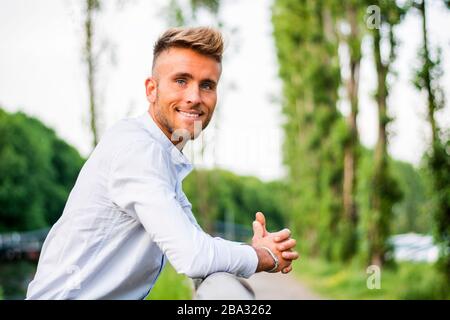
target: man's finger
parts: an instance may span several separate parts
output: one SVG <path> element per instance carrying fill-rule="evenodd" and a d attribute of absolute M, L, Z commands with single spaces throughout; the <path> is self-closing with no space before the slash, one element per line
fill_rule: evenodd
<path fill-rule="evenodd" d="M 275 242 L 280 242 L 288 239 L 291 235 L 291 233 L 289 229 L 286 228 L 282 230 L 277 232 L 272 233 L 272 234 L 274 237 Z"/>
<path fill-rule="evenodd" d="M 255 216 L 256 220 L 257 221 L 262 225 L 264 233 L 263 232 L 263 236 L 265 236 L 267 235 L 266 222 L 264 214 L 261 212 L 257 212 Z"/>
<path fill-rule="evenodd" d="M 292 265 L 289 266 L 285 268 L 281 271 L 283 274 L 286 274 L 290 272 L 291 270 L 292 272 Z"/>
<path fill-rule="evenodd" d="M 253 227 L 254 237 L 262 238 L 263 236 L 264 231 L 262 226 L 259 222 L 255 221 L 254 220 L 252 225 Z"/>
<path fill-rule="evenodd" d="M 294 239 L 289 239 L 285 241 L 280 243 L 277 245 L 277 249 L 280 251 L 284 251 L 294 248 L 296 244 L 296 240 Z"/>
<path fill-rule="evenodd" d="M 295 260 L 299 258 L 299 256 L 298 252 L 294 251 L 285 251 L 283 252 L 282 253 L 282 258 L 286 260 Z"/>

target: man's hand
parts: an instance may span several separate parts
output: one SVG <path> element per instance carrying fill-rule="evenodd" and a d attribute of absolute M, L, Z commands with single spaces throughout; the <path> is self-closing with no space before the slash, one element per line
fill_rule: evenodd
<path fill-rule="evenodd" d="M 299 258 L 298 252 L 291 250 L 296 244 L 296 240 L 290 239 L 291 233 L 289 229 L 284 229 L 278 232 L 270 233 L 267 230 L 265 217 L 262 212 L 256 212 L 256 221 L 262 225 L 263 229 L 263 236 L 270 236 L 274 237 L 275 242 L 279 243 L 278 248 L 282 253 L 282 257 L 286 260 L 291 260 L 289 261 L 295 260 Z M 289 266 L 288 269 L 281 270 L 283 273 L 287 273 L 291 271 L 293 267 Z"/>
<path fill-rule="evenodd" d="M 275 272 L 283 271 L 281 273 L 287 273 L 291 271 L 292 267 L 291 265 L 292 261 L 298 258 L 298 253 L 291 250 L 296 246 L 296 241 L 290 238 L 290 232 L 288 229 L 284 229 L 278 232 L 271 233 L 267 232 L 265 218 L 261 212 L 256 213 L 256 219 L 253 224 L 254 235 L 252 241 L 252 245 L 255 249 L 257 253 L 259 261 L 257 272 L 262 271 L 266 271 L 272 269 L 274 265 L 273 259 L 268 252 L 261 247 L 267 247 L 276 255 L 279 261 L 279 265 Z"/>

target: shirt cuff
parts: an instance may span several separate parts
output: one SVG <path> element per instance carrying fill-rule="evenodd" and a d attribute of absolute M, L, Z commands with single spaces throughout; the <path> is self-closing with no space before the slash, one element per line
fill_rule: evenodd
<path fill-rule="evenodd" d="M 255 249 L 251 246 L 247 244 L 243 243 L 239 243 L 238 246 L 240 258 L 241 258 L 243 262 L 242 264 L 243 266 L 241 270 L 236 275 L 240 277 L 247 278 L 248 278 L 254 274 L 255 274 L 258 264 L 258 258 Z"/>
<path fill-rule="evenodd" d="M 230 251 L 229 252 L 232 258 L 232 262 L 229 264 L 229 268 L 227 272 L 234 274 L 239 277 L 248 278 L 257 272 L 256 271 L 258 264 L 258 257 L 256 252 L 254 248 L 250 245 L 246 243 L 227 240 L 219 237 L 214 238 L 228 245 Z"/>

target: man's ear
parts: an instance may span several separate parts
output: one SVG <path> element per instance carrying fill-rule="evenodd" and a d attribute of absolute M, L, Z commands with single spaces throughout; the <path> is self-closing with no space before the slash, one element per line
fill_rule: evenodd
<path fill-rule="evenodd" d="M 152 77 L 150 77 L 146 79 L 145 84 L 147 100 L 151 103 L 153 103 L 156 101 L 156 97 L 157 85 L 156 80 Z"/>

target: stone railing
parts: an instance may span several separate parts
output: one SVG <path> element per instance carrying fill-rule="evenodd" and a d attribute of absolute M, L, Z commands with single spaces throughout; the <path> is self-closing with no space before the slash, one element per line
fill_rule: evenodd
<path fill-rule="evenodd" d="M 194 283 L 195 291 L 193 299 L 196 300 L 253 300 L 256 298 L 253 290 L 247 282 L 243 279 L 231 274 L 223 272 L 218 272 L 210 275 L 204 279 L 193 279 Z"/>

